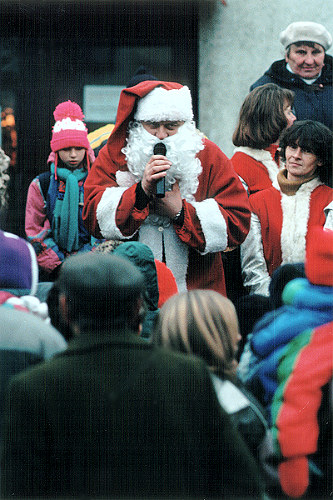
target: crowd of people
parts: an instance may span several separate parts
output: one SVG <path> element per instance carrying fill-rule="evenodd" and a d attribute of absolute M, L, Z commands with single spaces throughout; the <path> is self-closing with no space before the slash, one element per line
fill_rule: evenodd
<path fill-rule="evenodd" d="M 332 494 L 333 246 L 332 125 L 328 118 L 332 103 L 331 56 L 325 54 L 333 40 L 322 24 L 296 21 L 280 33 L 286 60 L 277 61 L 251 88 L 242 105 L 232 140 L 236 148 L 231 160 L 195 125 L 190 88 L 176 82 L 165 82 L 141 69 L 120 95 L 116 122 L 89 136 L 80 105 L 69 100 L 56 105 L 47 169 L 32 180 L 26 196 L 25 238 L 0 230 L 1 391 L 4 403 L 0 414 L 1 466 L 1 494 L 3 498 L 224 498 L 228 499 L 327 498 Z M 6 174 L 7 156 L 0 156 Z"/>

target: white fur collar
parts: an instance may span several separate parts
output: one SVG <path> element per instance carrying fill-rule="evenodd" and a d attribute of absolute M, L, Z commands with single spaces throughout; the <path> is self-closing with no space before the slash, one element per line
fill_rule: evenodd
<path fill-rule="evenodd" d="M 305 243 L 309 216 L 311 195 L 315 188 L 323 183 L 317 178 L 301 185 L 295 195 L 291 196 L 281 193 L 281 204 L 283 216 L 283 221 L 281 235 L 282 264 L 304 262 L 305 260 Z"/>

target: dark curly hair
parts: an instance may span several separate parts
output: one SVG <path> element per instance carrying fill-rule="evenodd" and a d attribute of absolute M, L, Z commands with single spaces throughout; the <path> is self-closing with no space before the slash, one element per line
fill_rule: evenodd
<path fill-rule="evenodd" d="M 285 155 L 286 147 L 297 145 L 303 150 L 314 154 L 321 164 L 317 169 L 318 176 L 323 183 L 331 187 L 332 187 L 332 154 L 333 134 L 328 127 L 319 122 L 311 120 L 305 120 L 301 121 L 297 121 L 289 128 L 284 131 L 281 136 L 279 142 L 282 161 L 285 161 Z"/>

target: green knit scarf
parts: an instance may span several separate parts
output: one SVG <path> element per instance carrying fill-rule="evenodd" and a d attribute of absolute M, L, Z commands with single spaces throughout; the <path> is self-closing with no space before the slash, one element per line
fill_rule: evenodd
<path fill-rule="evenodd" d="M 87 176 L 87 171 L 83 168 L 72 170 L 57 167 L 57 174 L 58 178 L 64 181 L 66 185 L 65 192 L 63 200 L 56 199 L 52 227 L 54 238 L 60 248 L 68 252 L 77 251 L 79 248 L 79 230 L 78 225 L 79 203 L 79 187 L 78 182 Z M 51 169 L 51 173 L 55 174 L 55 167 L 52 162 Z"/>

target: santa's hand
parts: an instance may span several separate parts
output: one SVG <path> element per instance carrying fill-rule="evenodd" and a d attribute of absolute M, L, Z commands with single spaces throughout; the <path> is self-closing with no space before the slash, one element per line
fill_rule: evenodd
<path fill-rule="evenodd" d="M 143 189 L 147 196 L 151 196 L 155 193 L 156 185 L 157 181 L 164 177 L 165 177 L 167 171 L 170 167 L 171 163 L 165 156 L 161 155 L 153 155 L 148 162 L 146 166 L 144 171 L 143 176 L 141 183 Z"/>
<path fill-rule="evenodd" d="M 177 215 L 182 208 L 182 200 L 178 182 L 176 181 L 173 185 L 171 191 L 166 191 L 164 198 L 154 198 L 154 212 L 160 214 L 158 215 L 163 215 L 167 216 L 172 219 Z"/>

